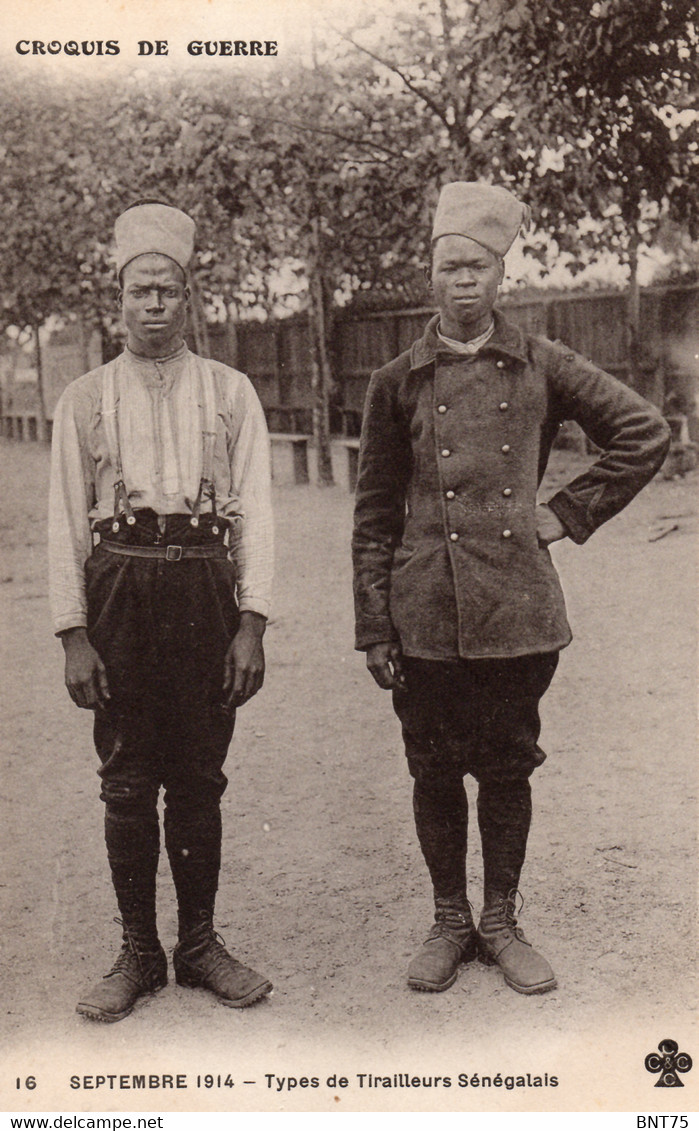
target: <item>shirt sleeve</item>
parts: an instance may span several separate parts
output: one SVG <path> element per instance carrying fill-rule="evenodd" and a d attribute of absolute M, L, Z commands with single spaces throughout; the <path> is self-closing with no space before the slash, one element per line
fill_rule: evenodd
<path fill-rule="evenodd" d="M 546 502 L 563 524 L 572 540 L 581 544 L 601 525 L 624 508 L 658 471 L 667 453 L 670 440 L 669 427 L 657 409 L 633 390 L 566 347 L 557 345 L 558 361 L 552 381 L 559 417 L 576 421 L 603 454 L 587 469 Z"/>
<path fill-rule="evenodd" d="M 49 595 L 55 634 L 74 627 L 87 626 L 84 565 L 92 550 L 92 541 L 88 514 L 94 500 L 94 469 L 88 448 L 89 406 L 85 397 L 76 396 L 76 389 L 70 385 L 64 392 L 57 405 L 53 426 L 48 526 L 49 558 Z"/>
<path fill-rule="evenodd" d="M 252 611 L 268 618 L 271 605 L 274 559 L 274 540 L 271 492 L 271 468 L 269 436 L 262 406 L 249 379 L 240 375 L 241 379 L 236 386 L 231 407 L 232 416 L 238 426 L 229 451 L 232 489 L 240 501 L 243 516 L 242 523 L 232 525 L 230 540 L 230 556 L 236 567 L 239 606 L 241 611 Z"/>

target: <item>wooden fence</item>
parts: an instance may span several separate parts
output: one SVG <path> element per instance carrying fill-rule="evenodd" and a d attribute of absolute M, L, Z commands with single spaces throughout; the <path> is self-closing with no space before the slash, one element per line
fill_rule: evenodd
<path fill-rule="evenodd" d="M 501 305 L 507 316 L 527 331 L 563 341 L 621 379 L 633 384 L 637 390 L 662 407 L 670 391 L 684 404 L 683 410 L 692 413 L 699 349 L 699 286 L 645 289 L 641 295 L 641 363 L 632 376 L 629 363 L 625 294 L 616 292 L 537 298 L 524 301 L 505 296 Z M 310 432 L 312 396 L 310 385 L 308 329 L 304 316 L 273 322 L 211 327 L 211 355 L 246 372 L 255 384 L 273 431 Z M 335 384 L 332 407 L 332 432 L 350 437 L 358 434 L 364 397 L 371 372 L 408 347 L 421 333 L 433 310 L 423 309 L 369 313 L 358 315 L 336 314 L 334 325 L 332 349 Z"/>
<path fill-rule="evenodd" d="M 699 352 L 699 284 L 687 287 L 647 288 L 641 292 L 641 362 L 631 374 L 626 326 L 626 296 L 618 292 L 533 297 L 526 300 L 506 295 L 500 304 L 508 317 L 528 331 L 560 339 L 658 404 L 687 414 L 695 441 L 697 437 L 695 400 Z M 211 356 L 248 373 L 258 391 L 272 432 L 311 433 L 311 399 L 308 328 L 304 315 L 278 321 L 210 325 Z M 397 355 L 419 337 L 431 312 L 431 308 L 358 314 L 337 313 L 334 320 L 332 358 L 335 381 L 332 398 L 331 429 L 335 435 L 349 437 L 359 434 L 363 401 L 371 372 Z M 44 348 L 49 424 L 54 402 L 65 383 L 85 370 L 85 349 L 78 331 L 73 328 L 74 342 L 66 329 Z M 36 387 L 3 380 L 0 419 L 4 435 L 19 438 L 37 437 Z M 93 357 L 89 364 L 99 364 L 99 357 Z"/>

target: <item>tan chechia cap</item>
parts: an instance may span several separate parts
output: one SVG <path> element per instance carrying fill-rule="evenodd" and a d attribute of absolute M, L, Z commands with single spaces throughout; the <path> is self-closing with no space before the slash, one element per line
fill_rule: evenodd
<path fill-rule="evenodd" d="M 433 241 L 444 235 L 455 234 L 466 236 L 502 257 L 508 251 L 523 225 L 529 221 L 530 209 L 505 188 L 478 182 L 457 181 L 445 185 L 441 190 L 435 214 L 432 236 Z"/>
<path fill-rule="evenodd" d="M 116 264 L 118 275 L 125 265 L 141 254 L 156 253 L 167 256 L 173 260 L 186 272 L 194 249 L 195 223 L 187 214 L 176 208 L 160 203 L 144 203 L 131 206 L 116 219 L 114 230 L 116 245 Z"/>

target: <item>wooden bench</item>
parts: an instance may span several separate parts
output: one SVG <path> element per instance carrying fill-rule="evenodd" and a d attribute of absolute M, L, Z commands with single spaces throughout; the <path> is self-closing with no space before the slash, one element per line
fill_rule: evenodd
<path fill-rule="evenodd" d="M 312 413 L 310 409 L 303 407 L 294 407 L 274 404 L 263 406 L 270 433 L 279 434 L 294 433 L 299 434 L 310 433 L 312 429 Z"/>
<path fill-rule="evenodd" d="M 348 483 L 350 492 L 354 492 L 357 483 L 358 471 L 359 452 L 360 442 L 358 438 L 346 438 L 339 441 L 346 450 L 348 461 Z"/>
<path fill-rule="evenodd" d="M 6 438 L 21 441 L 37 442 L 40 438 L 39 421 L 36 415 L 26 414 L 0 416 L 0 434 Z M 45 440 L 51 441 L 52 422 L 47 421 L 45 427 Z"/>
<path fill-rule="evenodd" d="M 308 455 L 308 442 L 310 438 L 307 434 L 291 433 L 269 433 L 272 446 L 278 448 L 287 447 L 291 450 L 293 480 L 295 484 L 309 484 Z"/>
<path fill-rule="evenodd" d="M 270 439 L 273 449 L 291 451 L 292 477 L 294 483 L 300 485 L 310 483 L 308 456 L 308 443 L 311 437 L 302 433 L 278 433 L 270 432 Z M 352 493 L 355 489 L 357 480 L 360 442 L 358 438 L 337 438 L 332 442 L 344 448 L 347 454 L 347 478 L 349 489 Z"/>

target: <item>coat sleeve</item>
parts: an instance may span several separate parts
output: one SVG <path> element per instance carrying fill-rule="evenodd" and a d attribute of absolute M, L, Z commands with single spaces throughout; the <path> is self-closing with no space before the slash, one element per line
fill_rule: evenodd
<path fill-rule="evenodd" d="M 633 390 L 558 342 L 553 348 L 552 387 L 559 420 L 574 419 L 603 454 L 583 473 L 556 493 L 547 503 L 564 525 L 573 541 L 582 544 L 601 525 L 624 508 L 658 471 L 667 453 L 670 441 L 669 427 L 657 409 Z"/>
<path fill-rule="evenodd" d="M 354 647 L 363 651 L 373 644 L 397 640 L 398 635 L 390 616 L 390 581 L 394 552 L 401 539 L 405 517 L 406 491 L 410 473 L 411 453 L 409 434 L 395 394 L 395 377 L 391 380 L 383 369 L 372 375 L 367 393 L 362 424 L 352 543 L 356 634 Z"/>

